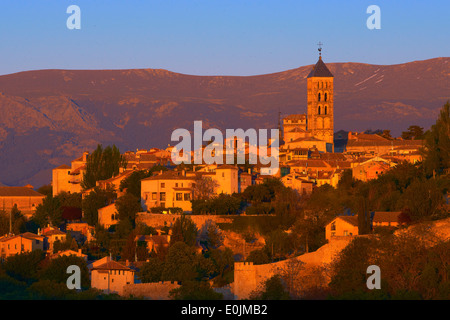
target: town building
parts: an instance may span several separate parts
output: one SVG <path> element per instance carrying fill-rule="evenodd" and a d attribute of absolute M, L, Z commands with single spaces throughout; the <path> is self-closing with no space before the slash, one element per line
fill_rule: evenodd
<path fill-rule="evenodd" d="M 320 53 L 319 59 L 307 77 L 307 114 L 298 114 L 286 116 L 283 120 L 283 131 L 284 149 L 311 148 L 316 148 L 321 152 L 333 152 L 334 140 L 334 77 L 323 61 Z"/>
<path fill-rule="evenodd" d="M 43 203 L 44 195 L 34 191 L 32 186 L 14 187 L 0 186 L 0 211 L 4 211 L 8 214 L 13 208 L 16 204 L 18 210 L 26 217 L 29 218 L 33 215 L 36 210 L 37 206 Z"/>
<path fill-rule="evenodd" d="M 116 293 L 122 295 L 124 291 L 124 287 L 130 284 L 134 284 L 134 279 L 135 271 L 132 269 L 124 265 L 113 260 L 109 259 L 110 260 L 101 264 L 96 264 L 92 266 L 91 273 L 91 287 L 99 289 L 108 294 Z"/>
<path fill-rule="evenodd" d="M 46 237 L 38 235 L 28 232 L 17 235 L 6 235 L 0 238 L 0 258 L 4 259 L 16 254 L 20 254 L 37 250 L 41 250 L 44 251 L 45 247 L 45 243 Z"/>

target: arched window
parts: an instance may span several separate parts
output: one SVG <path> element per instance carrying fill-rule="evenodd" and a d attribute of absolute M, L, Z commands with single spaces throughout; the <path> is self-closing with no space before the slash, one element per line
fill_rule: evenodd
<path fill-rule="evenodd" d="M 318 109 L 318 113 L 320 116 L 321 112 L 321 106 L 319 106 Z"/>
<path fill-rule="evenodd" d="M 329 107 L 325 106 L 324 109 L 324 114 L 327 115 L 328 114 L 327 111 L 328 111 L 327 108 Z"/>
<path fill-rule="evenodd" d="M 328 95 L 326 92 L 324 95 L 324 100 L 326 103 L 328 96 Z"/>
<path fill-rule="evenodd" d="M 321 93 L 318 93 L 318 100 L 320 103 L 321 99 Z"/>

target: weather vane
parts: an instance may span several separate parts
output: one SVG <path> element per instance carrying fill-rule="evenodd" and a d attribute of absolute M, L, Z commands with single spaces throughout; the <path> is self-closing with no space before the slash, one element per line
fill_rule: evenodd
<path fill-rule="evenodd" d="M 319 53 L 320 58 L 321 57 L 322 47 L 323 43 L 319 42 L 318 45 L 319 47 L 318 49 Z"/>

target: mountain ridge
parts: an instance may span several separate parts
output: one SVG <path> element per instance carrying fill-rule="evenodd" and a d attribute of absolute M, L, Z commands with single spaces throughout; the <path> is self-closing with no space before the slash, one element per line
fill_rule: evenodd
<path fill-rule="evenodd" d="M 0 182 L 9 185 L 23 185 L 29 183 L 38 186 L 50 182 L 52 168 L 64 163 L 68 164 L 85 150 L 93 150 L 97 143 L 116 144 L 122 152 L 138 148 L 165 147 L 170 143 L 171 132 L 177 128 L 192 129 L 194 120 L 203 120 L 203 128 L 213 127 L 223 130 L 227 128 L 276 128 L 279 109 L 283 114 L 306 113 L 306 78 L 313 65 L 309 65 L 293 69 L 268 74 L 249 76 L 212 76 L 190 75 L 159 69 L 75 70 L 53 69 L 26 71 L 0 76 L 0 161 L 3 165 L 0 169 Z M 335 77 L 335 131 L 342 129 L 357 131 L 369 129 L 391 129 L 394 135 L 398 135 L 410 125 L 417 124 L 427 128 L 434 123 L 441 107 L 450 97 L 450 58 L 442 57 L 392 65 L 378 65 L 348 62 L 326 64 Z"/>

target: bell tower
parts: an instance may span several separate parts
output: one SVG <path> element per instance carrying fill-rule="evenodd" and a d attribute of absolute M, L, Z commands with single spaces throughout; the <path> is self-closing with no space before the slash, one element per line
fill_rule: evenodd
<path fill-rule="evenodd" d="M 325 64 L 322 59 L 321 52 L 322 50 L 321 43 L 319 43 L 319 60 L 313 68 L 307 78 L 307 127 L 312 136 L 316 138 L 327 142 L 327 151 L 334 152 L 334 81 L 333 83 L 334 77 Z"/>

